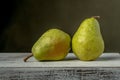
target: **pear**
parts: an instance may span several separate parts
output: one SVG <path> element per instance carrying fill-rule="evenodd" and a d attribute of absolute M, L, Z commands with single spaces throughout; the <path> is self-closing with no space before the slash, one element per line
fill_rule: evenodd
<path fill-rule="evenodd" d="M 96 18 L 99 18 L 99 16 L 93 16 L 95 17 L 88 18 L 83 21 L 80 25 L 78 29 L 73 36 L 72 41 L 72 49 L 75 54 L 80 60 L 84 61 L 88 61 L 95 60 L 103 53 L 104 49 L 104 43 L 100 29 L 100 27 L 99 23 Z"/>
<path fill-rule="evenodd" d="M 46 31 L 35 43 L 32 48 L 32 54 L 26 57 L 24 60 L 26 62 L 28 58 L 31 58 L 29 57 L 34 56 L 38 61 L 49 60 L 61 60 L 65 58 L 68 53 L 70 49 L 70 45 L 71 39 L 69 35 L 69 34 L 66 33 L 59 29 L 51 29 L 47 31 Z"/>

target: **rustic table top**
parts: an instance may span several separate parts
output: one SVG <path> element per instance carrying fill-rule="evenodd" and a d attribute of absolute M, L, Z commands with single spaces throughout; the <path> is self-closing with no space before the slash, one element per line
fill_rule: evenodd
<path fill-rule="evenodd" d="M 65 59 L 61 61 L 47 61 L 41 62 L 37 61 L 34 57 L 32 57 L 26 62 L 23 61 L 23 58 L 29 54 L 31 53 L 0 53 L 0 67 L 3 67 L 1 68 L 6 67 L 120 67 L 120 54 L 118 53 L 103 53 L 97 60 L 93 61 L 81 61 L 78 59 L 77 58 L 73 53 L 69 53 Z"/>

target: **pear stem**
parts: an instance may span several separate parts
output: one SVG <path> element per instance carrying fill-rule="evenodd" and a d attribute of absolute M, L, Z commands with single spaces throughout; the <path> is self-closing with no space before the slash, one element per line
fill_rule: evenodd
<path fill-rule="evenodd" d="M 23 59 L 25 63 L 30 57 L 31 57 L 34 55 L 32 53 Z"/>
<path fill-rule="evenodd" d="M 99 16 L 93 16 L 93 18 L 99 19 L 101 17 Z"/>

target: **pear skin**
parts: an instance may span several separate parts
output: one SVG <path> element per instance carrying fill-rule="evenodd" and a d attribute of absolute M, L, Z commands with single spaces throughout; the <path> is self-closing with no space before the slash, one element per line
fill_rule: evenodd
<path fill-rule="evenodd" d="M 90 17 L 92 18 L 88 18 L 83 21 L 80 25 L 78 29 L 73 36 L 72 41 L 72 49 L 75 54 L 80 60 L 87 61 L 95 60 L 103 53 L 104 49 L 104 43 L 102 35 L 100 31 L 100 27 L 99 23 L 95 17 Z"/>
<path fill-rule="evenodd" d="M 70 38 L 69 34 L 66 33 L 61 30 L 57 29 L 51 29 L 47 31 L 35 42 L 35 43 L 32 48 L 32 55 L 25 59 L 24 60 L 26 63 L 26 59 L 27 59 L 33 55 L 38 61 L 42 61 L 47 60 L 47 61 L 52 60 L 61 60 L 65 58 L 68 53 L 70 49 L 71 36 Z"/>

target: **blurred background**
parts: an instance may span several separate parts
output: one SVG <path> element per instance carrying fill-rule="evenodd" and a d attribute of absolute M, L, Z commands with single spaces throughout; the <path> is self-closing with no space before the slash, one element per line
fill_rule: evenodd
<path fill-rule="evenodd" d="M 30 52 L 31 50 L 31 48 L 37 39 L 47 30 L 51 28 L 58 28 L 63 30 L 71 35 L 71 38 L 77 29 L 82 20 L 89 17 L 98 15 L 102 17 L 99 19 L 101 31 L 105 42 L 105 52 L 118 52 L 120 51 L 120 47 L 119 43 L 120 39 L 120 8 L 120 0 L 3 0 L 0 4 L 2 5 L 1 7 L 1 11 L 0 34 L 0 52 Z"/>

